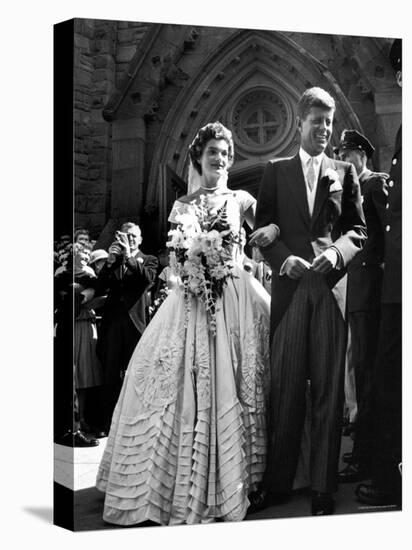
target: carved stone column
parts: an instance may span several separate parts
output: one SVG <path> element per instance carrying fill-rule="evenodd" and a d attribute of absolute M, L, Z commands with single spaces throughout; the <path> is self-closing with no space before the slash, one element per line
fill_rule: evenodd
<path fill-rule="evenodd" d="M 380 146 L 377 152 L 379 156 L 379 165 L 381 170 L 389 172 L 396 134 L 401 123 L 402 115 L 402 97 L 400 88 L 394 88 L 375 93 L 375 105 L 376 115 L 377 133 L 380 137 Z"/>
<path fill-rule="evenodd" d="M 143 118 L 134 118 L 126 120 L 113 120 L 112 125 L 112 173 L 110 195 L 110 217 L 99 237 L 96 248 L 107 248 L 113 240 L 114 233 L 123 222 L 130 221 L 141 224 L 143 201 L 144 171 L 144 165 L 146 138 L 146 128 Z"/>
<path fill-rule="evenodd" d="M 143 203 L 144 165 L 146 130 L 144 121 L 141 117 L 127 120 L 115 120 L 112 124 L 112 147 L 113 155 L 111 197 L 111 218 L 121 221 L 132 221 L 140 223 Z"/>

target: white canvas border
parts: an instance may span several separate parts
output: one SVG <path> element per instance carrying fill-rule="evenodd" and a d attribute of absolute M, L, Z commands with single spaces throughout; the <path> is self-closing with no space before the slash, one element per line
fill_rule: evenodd
<path fill-rule="evenodd" d="M 45 548 L 88 548 L 93 545 L 108 549 L 120 544 L 132 548 L 236 548 L 280 548 L 298 545 L 321 548 L 403 548 L 407 543 L 407 530 L 410 519 L 408 467 L 410 440 L 405 429 L 405 460 L 404 475 L 407 482 L 404 512 L 308 519 L 270 520 L 196 527 L 113 530 L 73 534 L 51 525 L 52 487 L 52 276 L 52 24 L 73 17 L 84 17 L 285 30 L 404 38 L 404 98 L 408 98 L 410 66 L 411 32 L 408 28 L 406 5 L 402 0 L 364 2 L 324 3 L 322 13 L 300 0 L 280 5 L 256 0 L 247 5 L 234 0 L 198 2 L 157 0 L 153 2 L 72 0 L 66 3 L 39 0 L 35 2 L 17 1 L 2 7 L 2 105 L 6 124 L 2 130 L 2 202 L 3 270 L 2 286 L 6 304 L 2 317 L 3 346 L 1 363 L 3 372 L 2 488 L 1 495 L 5 510 L 2 516 L 2 538 L 17 548 L 41 543 Z M 411 197 L 406 176 L 410 164 L 405 154 L 404 183 L 404 287 L 405 337 L 410 329 L 407 312 L 411 305 L 409 285 L 410 267 L 409 252 Z M 410 346 L 405 338 L 404 375 L 404 426 L 409 426 L 411 408 L 408 402 Z M 403 115 L 406 148 L 411 143 L 408 102 L 404 100 Z"/>

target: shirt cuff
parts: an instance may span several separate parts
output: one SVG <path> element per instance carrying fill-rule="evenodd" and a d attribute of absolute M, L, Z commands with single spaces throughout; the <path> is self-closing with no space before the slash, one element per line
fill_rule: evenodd
<path fill-rule="evenodd" d="M 343 266 L 343 262 L 342 257 L 338 249 L 333 246 L 325 250 L 323 254 L 330 260 L 334 268 L 338 270 L 342 268 Z"/>
<path fill-rule="evenodd" d="M 279 276 L 281 276 L 285 274 L 286 269 L 286 265 L 288 261 L 291 256 L 288 256 L 281 266 L 279 273 Z"/>

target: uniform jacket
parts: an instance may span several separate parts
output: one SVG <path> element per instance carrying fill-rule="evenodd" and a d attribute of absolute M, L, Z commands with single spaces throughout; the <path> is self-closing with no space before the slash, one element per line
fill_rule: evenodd
<path fill-rule="evenodd" d="M 386 178 L 367 169 L 362 175 L 360 179 L 361 192 L 368 237 L 362 250 L 353 259 L 348 266 L 347 297 L 348 312 L 379 310 L 380 305 L 382 285 L 384 250 L 384 235 L 383 226 L 385 215 L 386 196 L 384 190 Z"/>
<path fill-rule="evenodd" d="M 384 272 L 382 298 L 382 303 L 401 303 L 402 287 L 402 128 L 400 127 L 397 134 L 394 154 L 392 160 L 389 178 L 386 184 L 387 198 L 387 206 L 385 210 L 386 214 L 384 226 L 385 244 L 384 267 Z"/>

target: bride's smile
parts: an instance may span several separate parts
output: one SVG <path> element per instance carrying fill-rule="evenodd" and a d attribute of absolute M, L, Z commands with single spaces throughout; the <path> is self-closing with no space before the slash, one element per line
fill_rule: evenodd
<path fill-rule="evenodd" d="M 218 180 L 223 176 L 226 178 L 229 161 L 229 146 L 225 139 L 212 139 L 207 144 L 203 152 L 200 162 L 202 172 L 203 186 L 215 186 Z"/>

